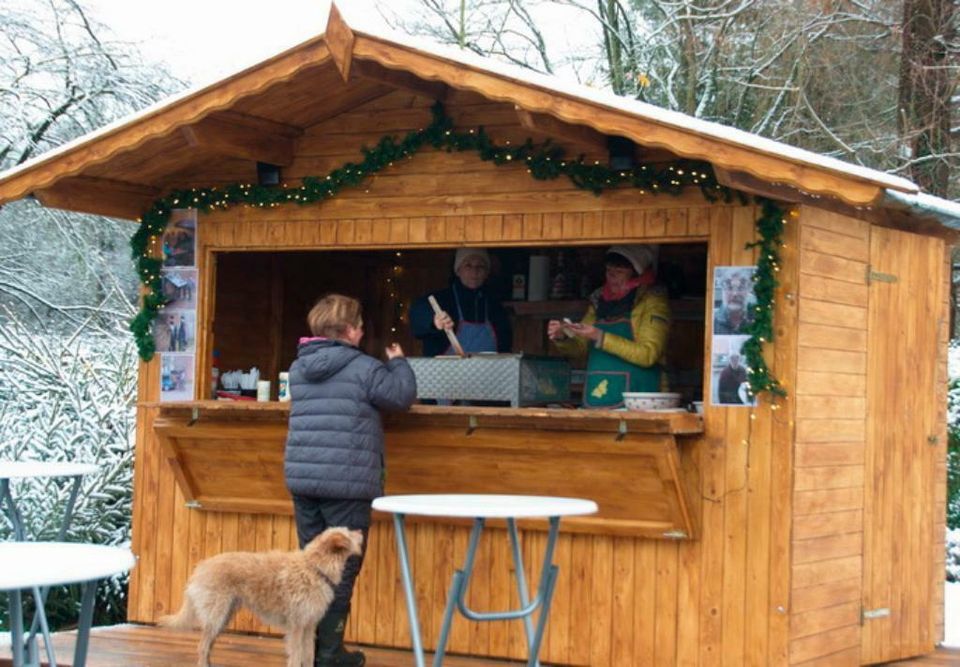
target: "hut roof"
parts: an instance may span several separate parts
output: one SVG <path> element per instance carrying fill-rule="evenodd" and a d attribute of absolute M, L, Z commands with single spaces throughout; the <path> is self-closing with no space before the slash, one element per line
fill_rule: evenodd
<path fill-rule="evenodd" d="M 731 128 L 485 58 L 382 29 L 370 29 L 352 15 L 347 22 L 340 8 L 332 5 L 325 33 L 211 84 L 186 91 L 39 156 L 0 175 L 0 204 L 32 195 L 47 206 L 134 219 L 158 197 L 193 175 L 200 186 L 207 167 L 233 162 L 238 172 L 251 173 L 257 161 L 283 166 L 292 162 L 297 139 L 305 129 L 400 88 L 442 100 L 449 89 L 472 91 L 488 99 L 513 104 L 522 123 L 530 129 L 561 138 L 591 134 L 626 137 L 643 147 L 663 149 L 678 157 L 704 160 L 712 163 L 721 182 L 736 188 L 782 199 L 824 205 L 825 200 L 859 211 L 872 209 L 960 228 L 960 206 L 923 194 L 910 180 L 851 164 Z"/>

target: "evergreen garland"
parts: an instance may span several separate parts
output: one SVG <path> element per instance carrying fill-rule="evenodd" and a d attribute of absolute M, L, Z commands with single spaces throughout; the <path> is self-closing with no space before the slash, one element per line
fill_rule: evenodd
<path fill-rule="evenodd" d="M 780 271 L 780 256 L 779 249 L 783 246 L 782 235 L 785 222 L 784 212 L 777 203 L 769 199 L 757 197 L 757 202 L 761 207 L 761 214 L 755 223 L 759 240 L 746 244 L 746 248 L 756 248 L 758 252 L 757 268 L 753 276 L 754 292 L 757 301 L 754 318 L 743 330 L 751 337 L 743 344 L 741 351 L 747 361 L 747 374 L 751 394 L 757 395 L 768 391 L 773 396 L 786 397 L 786 391 L 771 373 L 762 355 L 762 344 L 774 341 L 774 328 L 773 324 L 775 300 L 775 291 L 779 284 L 775 274 Z"/>
<path fill-rule="evenodd" d="M 744 195 L 719 184 L 709 163 L 683 160 L 661 168 L 643 164 L 627 170 L 615 170 L 597 161 L 590 163 L 582 155 L 575 159 L 567 159 L 562 148 L 548 141 L 536 146 L 531 139 L 518 146 L 496 145 L 481 127 L 462 132 L 456 130 L 438 101 L 432 108 L 432 122 L 426 128 L 410 132 L 401 139 L 386 135 L 372 148 L 362 147 L 363 160 L 359 163 L 350 162 L 324 176 L 305 176 L 299 186 L 264 186 L 256 184 L 232 184 L 224 187 L 196 188 L 175 191 L 155 202 L 139 221 L 139 228 L 131 239 L 132 253 L 145 291 L 140 312 L 130 322 L 140 357 L 148 362 L 156 351 L 152 333 L 152 323 L 165 302 L 162 292 L 161 259 L 157 257 L 157 248 L 172 211 L 177 208 L 195 208 L 202 214 L 239 205 L 264 208 L 289 204 L 310 205 L 333 197 L 345 188 L 359 186 L 365 178 L 415 154 L 425 146 L 449 152 L 476 151 L 482 159 L 499 165 L 522 162 L 533 177 L 540 180 L 551 180 L 566 175 L 576 187 L 598 194 L 607 189 L 629 184 L 643 195 L 664 193 L 679 195 L 686 187 L 697 186 L 708 201 L 732 201 L 735 196 L 746 202 Z M 778 268 L 782 211 L 773 200 L 757 198 L 764 210 L 756 225 L 761 238 L 756 244 L 762 254 L 754 277 L 757 297 L 757 315 L 750 331 L 751 338 L 744 346 L 751 391 L 757 395 L 764 391 L 783 396 L 784 391 L 770 373 L 762 357 L 762 343 L 773 340 L 772 316 L 773 292 L 777 284 L 774 274 Z"/>

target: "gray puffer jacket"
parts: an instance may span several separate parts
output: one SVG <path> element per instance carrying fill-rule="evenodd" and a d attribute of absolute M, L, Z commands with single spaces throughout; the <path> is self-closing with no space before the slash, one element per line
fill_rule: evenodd
<path fill-rule="evenodd" d="M 400 411 L 408 409 L 417 397 L 415 377 L 407 361 L 401 357 L 384 363 L 343 342 L 327 339 L 310 339 L 299 346 L 298 357 L 290 367 L 291 406 L 284 468 L 287 487 L 292 494 L 316 498 L 371 499 L 383 494 L 382 477 L 384 437 L 379 410 Z"/>

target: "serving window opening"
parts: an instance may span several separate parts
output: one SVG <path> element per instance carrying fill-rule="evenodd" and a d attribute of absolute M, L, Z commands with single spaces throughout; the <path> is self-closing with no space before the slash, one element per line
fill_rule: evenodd
<path fill-rule="evenodd" d="M 490 395 L 475 386 L 460 390 L 472 392 L 469 400 L 456 396 L 444 397 L 442 379 L 421 402 L 443 405 L 545 406 L 574 408 L 583 406 L 588 362 L 584 355 L 574 355 L 548 338 L 548 322 L 581 323 L 595 294 L 605 285 L 609 245 L 487 248 L 489 267 L 478 298 L 454 272 L 457 249 L 416 249 L 278 252 L 218 252 L 214 254 L 214 309 L 209 348 L 221 372 L 258 367 L 261 377 L 275 378 L 294 361 L 299 339 L 310 335 L 305 316 L 319 297 L 332 292 L 355 297 L 362 303 L 365 335 L 359 346 L 368 354 L 382 359 L 385 346 L 399 342 L 418 374 L 418 385 L 427 386 L 422 372 L 445 374 L 454 365 L 442 361 L 456 353 L 443 332 L 435 329 L 427 336 L 427 295 L 436 295 L 455 321 L 495 321 L 496 327 L 460 327 L 458 337 L 487 350 L 471 356 L 500 364 Z M 655 246 L 655 283 L 637 288 L 657 290 L 669 308 L 669 329 L 664 346 L 658 390 L 680 393 L 682 405 L 703 399 L 704 342 L 707 283 L 707 243 L 680 243 Z M 483 378 L 474 369 L 458 381 L 478 385 Z M 502 387 L 519 381 L 523 373 L 527 393 Z M 609 378 L 616 384 L 617 365 L 612 363 Z M 493 334 L 495 350 L 490 350 L 489 332 Z M 457 284 L 452 301 L 450 286 Z"/>

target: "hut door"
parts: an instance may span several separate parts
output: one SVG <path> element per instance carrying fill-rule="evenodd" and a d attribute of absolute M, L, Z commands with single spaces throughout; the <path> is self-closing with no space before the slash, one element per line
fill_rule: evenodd
<path fill-rule="evenodd" d="M 933 535 L 937 525 L 936 484 L 942 483 L 935 470 L 935 440 L 939 420 L 946 407 L 936 398 L 944 395 L 937 385 L 938 345 L 943 332 L 944 246 L 941 240 L 884 228 L 871 228 L 867 362 L 867 411 L 864 490 L 862 664 L 893 660 L 933 650 L 933 584 L 937 575 L 942 583 L 942 566 L 936 566 Z"/>

